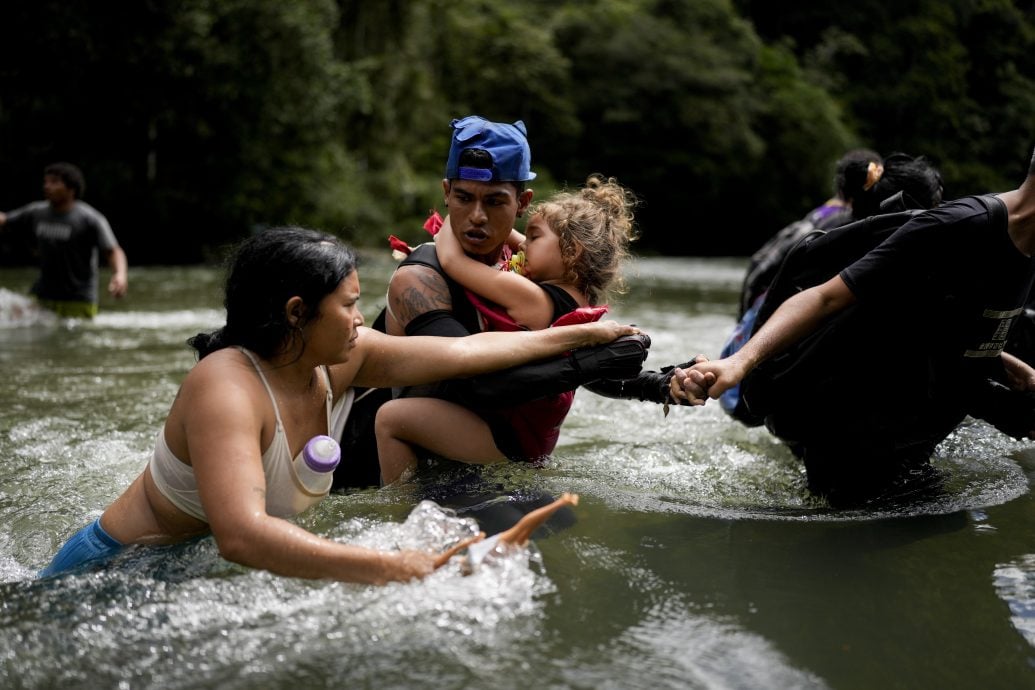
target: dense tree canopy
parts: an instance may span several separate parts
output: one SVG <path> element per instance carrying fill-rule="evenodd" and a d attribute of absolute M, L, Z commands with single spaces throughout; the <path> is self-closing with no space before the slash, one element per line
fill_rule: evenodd
<path fill-rule="evenodd" d="M 537 195 L 578 184 L 593 171 L 616 177 L 640 195 L 641 251 L 707 255 L 745 253 L 829 194 L 833 161 L 854 145 L 926 155 L 944 172 L 948 197 L 1015 186 L 1023 174 L 1035 137 L 1035 38 L 1032 6 L 1015 0 L 862 0 L 838 6 L 802 0 L 613 0 L 494 2 L 314 0 L 286 3 L 269 0 L 144 0 L 114 7 L 40 0 L 6 8 L 0 55 L 0 210 L 38 199 L 42 166 L 59 159 L 82 166 L 89 184 L 86 198 L 107 214 L 133 263 L 197 261 L 259 227 L 292 222 L 327 229 L 360 244 L 381 243 L 390 232 L 418 241 L 421 216 L 441 201 L 439 183 L 453 118 L 475 113 L 494 119 L 526 121 L 532 143 Z M 25 259 L 9 240 L 0 245 L 0 262 Z"/>

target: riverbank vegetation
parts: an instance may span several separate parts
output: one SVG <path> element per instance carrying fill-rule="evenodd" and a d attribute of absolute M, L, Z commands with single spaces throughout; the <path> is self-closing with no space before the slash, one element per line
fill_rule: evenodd
<path fill-rule="evenodd" d="M 519 1 L 361 0 L 193 0 L 98 4 L 40 0 L 8 9 L 0 55 L 0 210 L 38 199 L 42 166 L 54 160 L 72 160 L 87 173 L 87 199 L 107 215 L 133 263 L 187 263 L 214 257 L 221 246 L 265 225 L 295 223 L 331 230 L 360 245 L 383 244 L 389 233 L 419 242 L 423 216 L 441 201 L 440 183 L 452 118 L 474 113 L 493 119 L 526 121 L 532 146 L 537 195 L 580 182 L 592 171 L 614 176 L 640 194 L 641 251 L 691 255 L 750 254 L 767 236 L 829 195 L 833 161 L 846 149 L 856 146 L 926 155 L 944 172 L 947 197 L 1012 188 L 1023 177 L 1035 137 L 1035 8 L 1019 0 L 858 0 L 848 5 L 795 0 L 525 0 Z M 9 263 L 25 257 L 9 239 L 0 247 L 0 261 Z"/>

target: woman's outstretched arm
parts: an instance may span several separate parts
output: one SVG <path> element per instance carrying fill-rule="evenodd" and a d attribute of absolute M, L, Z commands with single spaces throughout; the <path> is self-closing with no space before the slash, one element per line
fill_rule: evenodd
<path fill-rule="evenodd" d="M 607 321 L 533 331 L 505 332 L 486 332 L 460 338 L 443 338 L 414 336 L 400 337 L 387 335 L 362 327 L 353 355 L 355 361 L 341 365 L 355 371 L 350 385 L 377 387 L 417 385 L 494 371 L 561 354 L 574 349 L 610 342 L 621 336 L 639 333 L 637 328 Z"/>

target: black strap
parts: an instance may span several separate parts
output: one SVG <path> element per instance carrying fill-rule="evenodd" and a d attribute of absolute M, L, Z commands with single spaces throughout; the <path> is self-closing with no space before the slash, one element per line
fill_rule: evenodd
<path fill-rule="evenodd" d="M 975 197 L 986 207 L 995 225 L 1008 225 L 1009 220 L 1008 213 L 1005 203 L 996 194 L 990 194 L 986 195 L 979 195 Z"/>

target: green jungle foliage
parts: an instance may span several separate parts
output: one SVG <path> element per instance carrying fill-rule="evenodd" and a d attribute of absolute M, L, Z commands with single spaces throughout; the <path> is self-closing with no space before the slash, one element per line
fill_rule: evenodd
<path fill-rule="evenodd" d="M 217 257 L 225 245 L 265 226 L 292 223 L 327 229 L 359 245 L 385 246 L 389 233 L 420 242 L 422 219 L 442 201 L 440 182 L 453 118 L 469 114 L 527 123 L 539 196 L 580 183 L 594 171 L 615 177 L 639 195 L 640 251 L 687 255 L 744 254 L 831 194 L 832 165 L 844 150 L 857 146 L 926 156 L 943 171 L 947 197 L 1012 188 L 1023 178 L 1035 139 L 1035 8 L 1018 0 L 858 0 L 848 5 L 796 0 L 584 0 L 577 1 L 314 0 L 151 0 L 114 4 L 38 1 L 6 8 L 0 57 L 0 209 L 8 210 L 38 198 L 42 167 L 55 160 L 70 160 L 85 170 L 88 200 L 108 216 L 132 263 L 182 263 Z M 27 260 L 27 253 L 8 238 L 0 246 L 0 263 Z"/>

